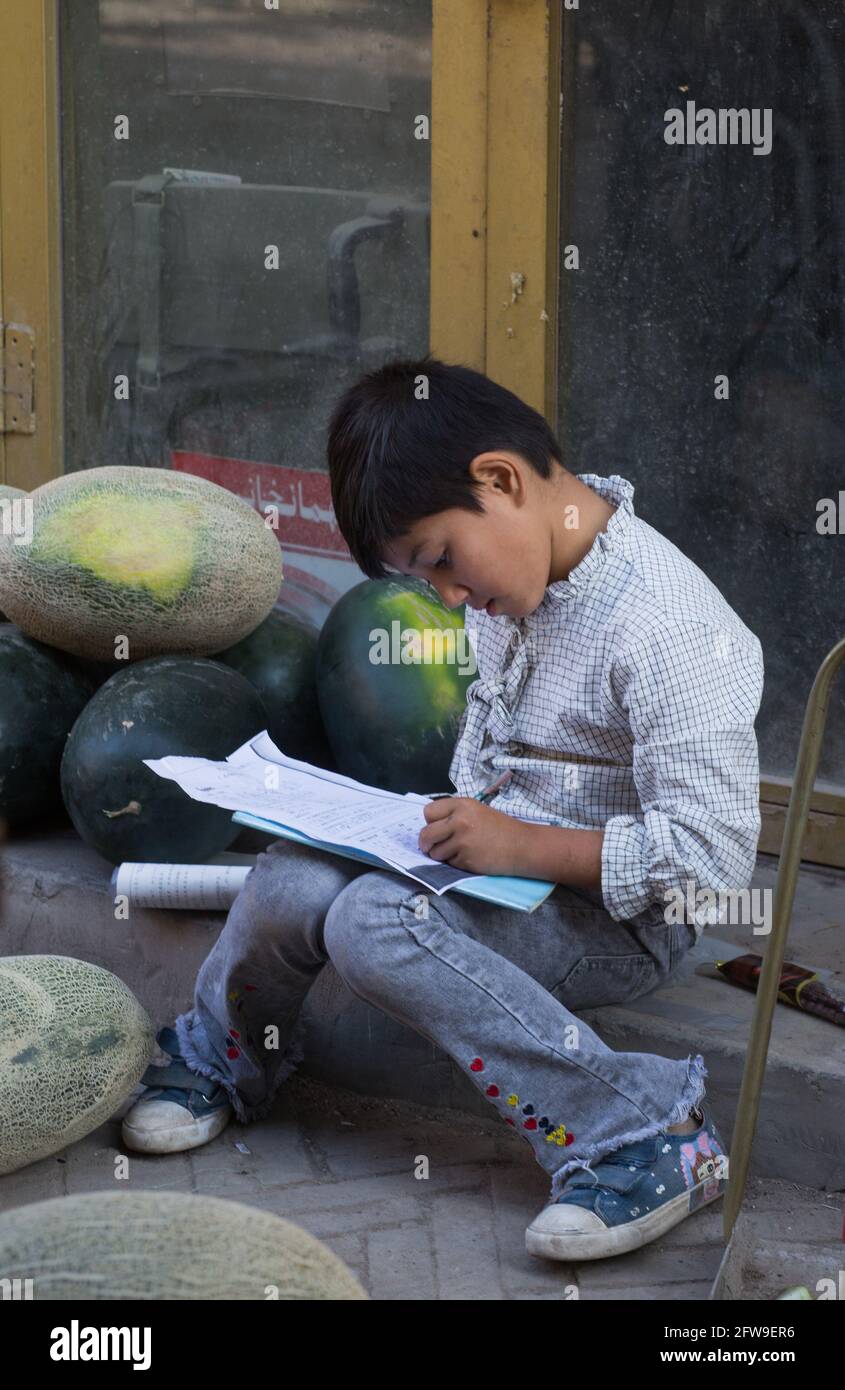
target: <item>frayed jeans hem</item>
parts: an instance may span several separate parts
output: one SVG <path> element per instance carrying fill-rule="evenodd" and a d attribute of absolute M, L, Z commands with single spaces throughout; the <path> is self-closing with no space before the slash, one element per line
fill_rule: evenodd
<path fill-rule="evenodd" d="M 552 1175 L 550 1202 L 554 1203 L 562 1193 L 569 1176 L 577 1169 L 584 1169 L 596 1176 L 590 1165 L 625 1146 L 659 1134 L 671 1125 L 682 1122 L 705 1094 L 704 1078 L 709 1074 L 702 1055 L 698 1053 L 694 1058 L 687 1056 L 688 1072 L 683 1091 L 679 1099 L 672 1107 L 667 1116 L 623 1135 L 616 1139 L 586 1146 L 582 1154 L 572 1157 Z"/>
<path fill-rule="evenodd" d="M 244 1125 L 265 1118 L 273 1107 L 279 1086 L 288 1078 L 304 1059 L 303 1043 L 305 1030 L 303 1016 L 298 1018 L 289 1042 L 280 1059 L 271 1090 L 263 1101 L 250 1105 L 244 1101 L 231 1078 L 218 1066 L 208 1063 L 197 1050 L 192 1037 L 191 1014 L 177 1017 L 174 1025 L 183 1058 L 189 1069 L 220 1084 L 226 1092 L 237 1120 Z"/>

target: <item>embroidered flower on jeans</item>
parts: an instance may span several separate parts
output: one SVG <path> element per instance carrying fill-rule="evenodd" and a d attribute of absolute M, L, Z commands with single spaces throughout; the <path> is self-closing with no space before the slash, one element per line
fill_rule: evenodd
<path fill-rule="evenodd" d="M 546 1134 L 546 1142 L 554 1141 L 559 1146 L 567 1146 L 573 1142 L 575 1137 L 573 1133 L 567 1133 L 565 1125 L 560 1124 L 557 1128 Z"/>
<path fill-rule="evenodd" d="M 574 1133 L 567 1133 L 566 1126 L 562 1123 L 552 1129 L 549 1118 L 544 1115 L 538 1119 L 535 1114 L 535 1106 L 531 1103 L 527 1103 L 521 1108 L 525 1118 L 522 1123 L 522 1129 L 530 1131 L 544 1130 L 546 1142 L 553 1142 L 560 1146 L 567 1146 L 574 1142 Z M 485 1088 L 485 1094 L 492 1099 L 500 1098 L 500 1089 L 494 1082 Z M 519 1106 L 519 1095 L 514 1092 L 506 1096 L 505 1103 L 512 1108 Z M 471 1071 L 480 1071 L 484 1069 L 483 1058 L 475 1057 L 469 1065 Z M 517 1124 L 511 1117 L 503 1116 L 505 1122 L 515 1128 Z M 522 1137 L 528 1138 L 527 1134 Z"/>

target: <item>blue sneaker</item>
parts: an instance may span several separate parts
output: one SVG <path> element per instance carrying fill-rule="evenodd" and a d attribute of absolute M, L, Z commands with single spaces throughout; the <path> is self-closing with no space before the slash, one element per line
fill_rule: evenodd
<path fill-rule="evenodd" d="M 146 1091 L 124 1116 L 121 1132 L 123 1141 L 128 1148 L 144 1153 L 172 1153 L 198 1147 L 214 1138 L 226 1127 L 233 1113 L 226 1091 L 219 1083 L 190 1071 L 181 1055 L 177 1036 L 174 1029 L 166 1027 L 159 1030 L 156 1036 L 159 1047 L 173 1059 L 166 1067 L 149 1065 L 141 1079 Z"/>
<path fill-rule="evenodd" d="M 546 1258 L 570 1261 L 597 1259 L 634 1250 L 665 1233 L 693 1212 L 723 1196 L 728 1174 L 728 1155 L 708 1110 L 700 1105 L 691 1112 L 692 1119 L 701 1121 L 698 1130 L 685 1134 L 663 1132 L 614 1151 L 592 1165 L 591 1171 L 573 1170 L 559 1197 L 539 1214 L 525 1232 L 527 1253 Z"/>

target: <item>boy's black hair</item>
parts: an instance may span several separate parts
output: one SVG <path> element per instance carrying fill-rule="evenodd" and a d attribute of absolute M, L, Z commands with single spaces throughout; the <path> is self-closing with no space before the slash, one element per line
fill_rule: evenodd
<path fill-rule="evenodd" d="M 468 475 L 469 464 L 479 453 L 502 448 L 519 454 L 545 479 L 552 473 L 551 457 L 562 463 L 559 443 L 544 417 L 510 391 L 470 367 L 445 363 L 428 354 L 418 359 L 396 359 L 387 362 L 347 389 L 333 409 L 328 428 L 328 457 L 332 500 L 337 524 L 357 565 L 371 580 L 390 576 L 379 558 L 396 537 L 406 534 L 418 519 L 455 507 L 482 514 L 485 508 L 476 495 L 482 485 Z M 428 398 L 417 399 L 418 377 L 428 379 Z"/>

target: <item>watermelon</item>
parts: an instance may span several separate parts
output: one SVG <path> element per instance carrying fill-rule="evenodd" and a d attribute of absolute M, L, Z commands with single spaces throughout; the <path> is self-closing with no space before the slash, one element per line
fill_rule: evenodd
<path fill-rule="evenodd" d="M 144 1009 L 126 985 L 111 972 L 87 962 L 64 956 L 37 955 L 0 958 L 0 1174 L 8 1173 L 58 1151 L 87 1135 L 103 1123 L 137 1086 L 155 1050 L 154 1028 Z"/>
<path fill-rule="evenodd" d="M 323 722 L 340 772 L 355 779 L 390 791 L 427 793 L 452 787 L 448 775 L 460 721 L 466 705 L 466 689 L 477 676 L 473 654 L 465 636 L 462 611 L 450 612 L 421 580 L 367 580 L 349 590 L 333 607 L 322 628 L 318 644 L 317 687 Z"/>
<path fill-rule="evenodd" d="M 70 731 L 60 769 L 62 797 L 71 820 L 82 839 L 110 862 L 199 862 L 227 848 L 241 831 L 231 811 L 193 800 L 174 782 L 161 777 L 141 761 L 171 755 L 223 760 L 238 747 L 266 727 L 266 715 L 260 696 L 243 676 L 222 663 L 203 658 L 164 656 L 133 663 L 109 678 L 92 696 Z"/>
<path fill-rule="evenodd" d="M 126 1191 L 108 1190 L 50 1199 L 15 1208 L 0 1216 L 0 1278 L 20 1281 L 22 1291 L 29 1287 L 33 1300 L 76 1301 L 370 1301 L 356 1277 L 328 1246 L 297 1225 L 273 1213 L 227 1199 L 166 1191 Z M 82 1326 L 80 1336 L 91 1329 Z"/>
<path fill-rule="evenodd" d="M 267 729 L 274 742 L 288 756 L 324 767 L 332 767 L 334 762 L 320 715 L 316 686 L 316 659 L 319 631 L 276 607 L 253 632 L 232 647 L 216 655 L 216 659 L 232 667 L 248 679 L 261 696 L 267 715 Z"/>
<path fill-rule="evenodd" d="M 65 474 L 32 491 L 33 537 L 30 544 L 15 544 L 11 535 L 0 534 L 0 606 L 27 635 L 94 662 L 134 661 L 165 654 L 204 656 L 237 643 L 265 618 L 277 600 L 282 577 L 281 553 L 275 534 L 245 500 L 202 478 L 169 469 L 109 466 Z M 126 638 L 126 648 L 115 647 L 118 638 Z"/>
<path fill-rule="evenodd" d="M 11 829 L 62 810 L 59 777 L 60 764 L 68 733 L 94 691 L 94 683 L 63 654 L 24 635 L 16 626 L 7 622 L 0 624 L 0 817 Z"/>

